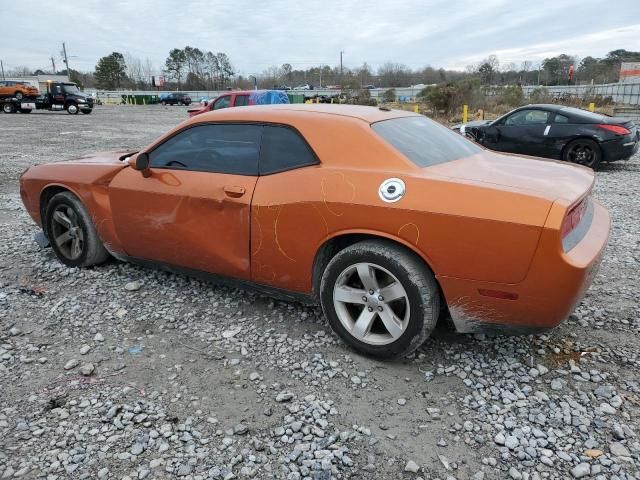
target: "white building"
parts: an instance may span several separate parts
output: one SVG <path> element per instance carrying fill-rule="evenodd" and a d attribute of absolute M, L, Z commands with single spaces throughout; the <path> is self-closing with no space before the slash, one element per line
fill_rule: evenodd
<path fill-rule="evenodd" d="M 620 82 L 627 83 L 640 83 L 640 62 L 626 62 L 621 64 L 620 77 Z"/>

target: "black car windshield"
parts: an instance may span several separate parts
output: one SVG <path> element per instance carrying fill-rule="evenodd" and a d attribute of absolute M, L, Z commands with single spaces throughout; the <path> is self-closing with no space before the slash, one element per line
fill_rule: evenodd
<path fill-rule="evenodd" d="M 467 139 L 461 135 L 425 117 L 412 116 L 381 121 L 372 124 L 372 129 L 419 167 L 427 167 L 470 156 L 482 151 L 482 148 Z"/>
<path fill-rule="evenodd" d="M 63 84 L 64 90 L 66 93 L 73 94 L 79 94 L 81 93 L 77 86 L 74 84 Z"/>

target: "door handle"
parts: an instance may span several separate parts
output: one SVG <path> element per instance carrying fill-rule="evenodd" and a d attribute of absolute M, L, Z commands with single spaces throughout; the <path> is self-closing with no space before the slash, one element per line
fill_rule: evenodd
<path fill-rule="evenodd" d="M 223 187 L 223 189 L 226 195 L 230 197 L 240 197 L 245 194 L 246 191 L 244 187 L 238 186 L 232 186 L 228 185 Z"/>

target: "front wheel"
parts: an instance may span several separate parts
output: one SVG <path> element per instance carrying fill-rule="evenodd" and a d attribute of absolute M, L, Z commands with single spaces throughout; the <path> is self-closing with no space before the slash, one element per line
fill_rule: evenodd
<path fill-rule="evenodd" d="M 102 263 L 107 259 L 109 255 L 99 237 L 87 210 L 78 198 L 70 192 L 61 192 L 52 197 L 46 209 L 44 225 L 48 239 L 55 254 L 62 263 L 70 267 L 86 267 Z"/>
<path fill-rule="evenodd" d="M 68 113 L 74 115 L 78 114 L 79 110 L 78 106 L 76 104 L 72 103 L 69 103 L 66 108 Z"/>
<path fill-rule="evenodd" d="M 439 289 L 432 273 L 419 257 L 392 242 L 381 240 L 369 240 L 357 243 L 339 252 L 330 261 L 321 278 L 320 294 L 323 310 L 333 330 L 348 344 L 363 354 L 381 358 L 404 357 L 414 351 L 427 339 L 437 322 L 440 309 Z"/>
<path fill-rule="evenodd" d="M 16 109 L 14 105 L 11 103 L 4 103 L 3 108 L 3 112 L 6 113 L 10 114 L 11 113 L 15 113 Z"/>
<path fill-rule="evenodd" d="M 600 148 L 597 142 L 589 139 L 578 139 L 569 143 L 565 148 L 563 159 L 570 162 L 586 166 L 595 169 L 600 163 L 602 156 Z"/>

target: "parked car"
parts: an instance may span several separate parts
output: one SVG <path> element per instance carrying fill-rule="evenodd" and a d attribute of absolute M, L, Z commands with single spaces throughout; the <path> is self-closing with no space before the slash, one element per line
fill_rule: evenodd
<path fill-rule="evenodd" d="M 21 100 L 25 97 L 35 97 L 39 95 L 38 89 L 24 82 L 5 80 L 0 82 L 0 97 L 10 97 L 18 99 L 16 100 Z"/>
<path fill-rule="evenodd" d="M 535 332 L 556 326 L 572 312 L 595 275 L 609 236 L 610 215 L 593 197 L 594 171 L 575 165 L 491 152 L 423 116 L 409 112 L 362 106 L 296 104 L 223 109 L 190 118 L 136 153 L 99 153 L 83 159 L 30 166 L 20 177 L 20 192 L 27 211 L 43 231 L 35 237 L 43 247 L 49 242 L 59 260 L 69 267 L 90 267 L 110 257 L 246 286 L 283 298 L 320 302 L 332 328 L 352 347 L 370 356 L 393 357 L 411 353 L 428 337 L 442 313 L 448 311 L 459 332 L 498 331 Z"/>
<path fill-rule="evenodd" d="M 274 86 L 274 90 L 282 90 L 287 91 L 292 90 L 292 88 L 288 86 L 284 85 L 280 86 Z"/>
<path fill-rule="evenodd" d="M 191 117 L 214 110 L 224 109 L 225 108 L 253 105 L 281 104 L 290 103 L 287 94 L 280 90 L 248 90 L 246 91 L 235 91 L 223 94 L 208 102 L 202 108 L 188 110 L 188 115 Z"/>
<path fill-rule="evenodd" d="M 172 93 L 164 94 L 160 94 L 159 98 L 159 102 L 163 105 L 182 105 L 189 106 L 192 102 L 191 98 L 187 95 L 183 93 L 174 92 Z"/>
<path fill-rule="evenodd" d="M 302 84 L 304 85 L 300 85 L 293 88 L 293 90 L 312 90 L 314 89 L 313 85 L 307 84 Z"/>
<path fill-rule="evenodd" d="M 599 114 L 576 108 L 550 104 L 524 106 L 514 110 L 493 121 L 478 121 L 457 125 L 453 127 L 488 148 L 494 150 L 563 160 L 584 165 L 595 169 L 603 161 L 610 162 L 629 158 L 639 149 L 640 133 L 636 125 L 630 120 Z"/>

